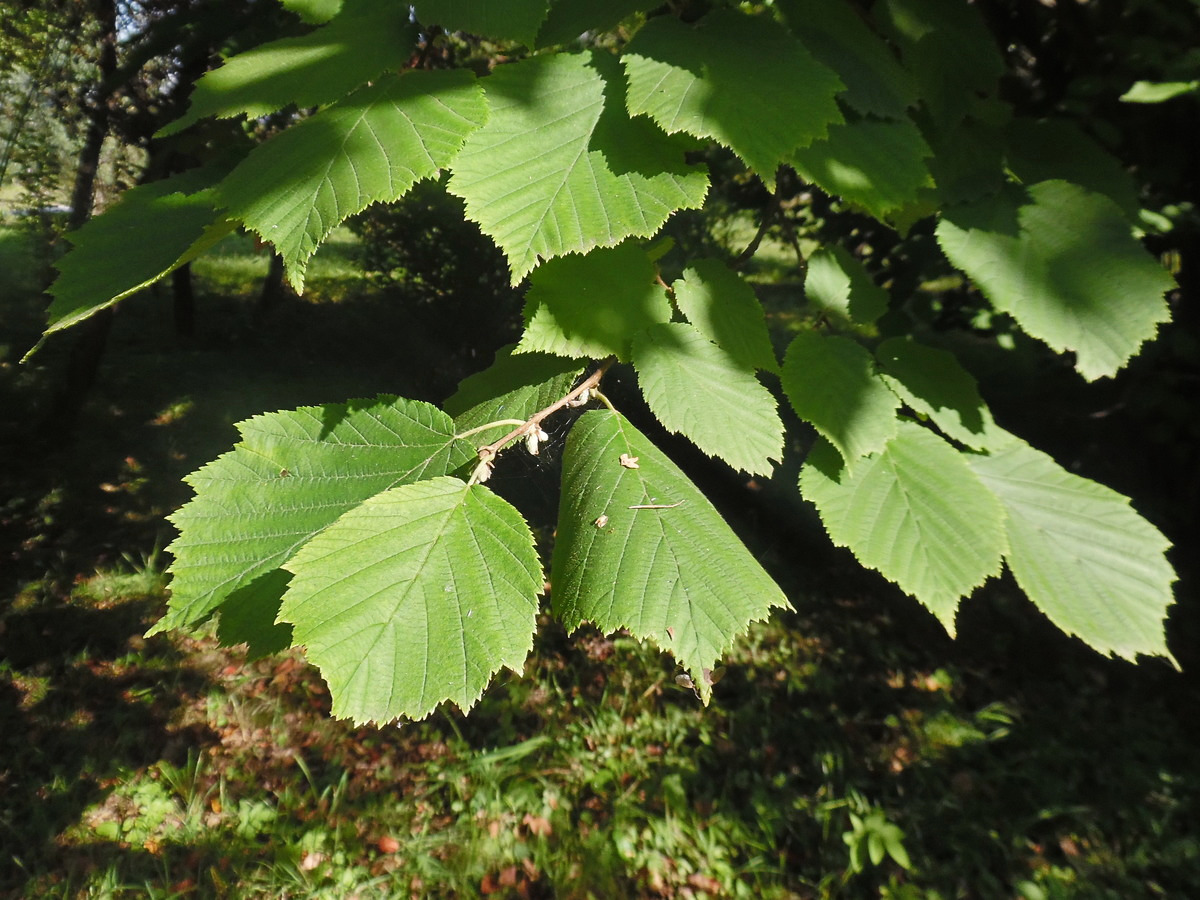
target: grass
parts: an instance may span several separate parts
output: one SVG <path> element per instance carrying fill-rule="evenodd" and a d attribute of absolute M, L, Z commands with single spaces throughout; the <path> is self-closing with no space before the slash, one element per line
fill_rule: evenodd
<path fill-rule="evenodd" d="M 330 719 L 325 686 L 296 652 L 253 662 L 211 636 L 142 638 L 165 602 L 164 516 L 188 496 L 180 477 L 229 446 L 233 422 L 262 410 L 390 390 L 438 400 L 473 363 L 405 336 L 403 298 L 375 294 L 355 276 L 349 238 L 310 274 L 319 300 L 288 301 L 260 333 L 250 327 L 256 275 L 266 263 L 247 240 L 233 240 L 197 271 L 201 333 L 190 343 L 173 338 L 163 297 L 146 294 L 118 317 L 109 361 L 74 442 L 46 445 L 31 437 L 61 351 L 22 369 L 0 359 L 0 432 L 7 464 L 0 472 L 0 592 L 0 895 L 15 897 L 634 897 L 895 898 L 904 900 L 1185 897 L 1200 881 L 1200 763 L 1194 754 L 1196 682 L 1154 662 L 1138 667 L 1102 659 L 1049 627 L 1003 582 L 966 605 L 953 642 L 914 604 L 819 543 L 745 500 L 725 507 L 786 589 L 796 610 L 755 627 L 734 647 L 708 709 L 675 683 L 672 661 L 622 635 L 566 634 L 544 618 L 524 673 L 502 675 L 468 717 L 445 709 L 424 723 L 360 730 Z M 5 296 L 10 338 L 23 353 L 37 325 L 33 278 Z M 20 267 L 21 249 L 0 229 L 0 252 Z"/>

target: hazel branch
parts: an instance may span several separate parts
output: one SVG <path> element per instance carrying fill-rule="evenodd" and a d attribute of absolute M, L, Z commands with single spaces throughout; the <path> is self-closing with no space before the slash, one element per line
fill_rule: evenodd
<path fill-rule="evenodd" d="M 498 440 L 479 448 L 477 454 L 480 461 L 470 479 L 471 484 L 484 482 L 490 476 L 493 461 L 502 448 L 514 440 L 539 432 L 541 423 L 544 419 L 595 390 L 603 376 L 615 361 L 611 356 L 568 393 L 526 420 L 502 420 L 474 429 L 466 434 L 475 433 L 497 425 L 518 423 L 514 429 Z"/>

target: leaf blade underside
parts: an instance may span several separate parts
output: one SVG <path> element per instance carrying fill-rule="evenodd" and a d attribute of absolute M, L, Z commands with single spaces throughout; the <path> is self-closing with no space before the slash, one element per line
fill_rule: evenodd
<path fill-rule="evenodd" d="M 417 401 L 383 397 L 375 399 L 264 414 L 238 424 L 241 441 L 231 450 L 186 478 L 196 496 L 169 518 L 181 533 L 168 549 L 174 555 L 172 593 L 167 614 L 150 631 L 155 633 L 200 622 L 236 591 L 279 568 L 308 540 L 364 500 L 394 486 L 448 473 L 471 461 L 474 447 L 455 438 L 453 423 L 440 409 Z"/>
<path fill-rule="evenodd" d="M 764 619 L 772 607 L 788 608 L 785 596 L 695 485 L 655 446 L 615 412 L 597 410 L 583 415 L 572 429 L 564 456 L 563 488 L 552 569 L 552 599 L 555 612 L 570 630 L 590 621 L 606 633 L 622 628 L 671 652 L 688 671 L 706 703 L 712 688 L 703 675 L 752 622 Z M 655 503 L 670 507 L 634 509 L 629 507 Z"/>
<path fill-rule="evenodd" d="M 293 625 L 295 642 L 305 645 L 306 657 L 320 669 L 331 690 L 334 716 L 359 722 L 388 722 L 400 716 L 422 719 L 444 700 L 469 710 L 501 666 L 519 671 L 531 648 L 538 602 L 544 581 L 530 530 L 516 509 L 481 485 L 469 485 L 453 477 L 440 477 L 394 488 L 368 499 L 315 537 L 285 565 L 295 575 L 280 608 L 280 619 Z"/>

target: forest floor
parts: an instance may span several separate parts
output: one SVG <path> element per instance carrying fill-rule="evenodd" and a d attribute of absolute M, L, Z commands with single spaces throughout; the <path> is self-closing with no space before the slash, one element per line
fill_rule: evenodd
<path fill-rule="evenodd" d="M 198 337 L 175 338 L 167 296 L 148 291 L 121 309 L 98 384 L 70 438 L 43 428 L 71 335 L 53 342 L 28 365 L 16 364 L 40 330 L 39 271 L 25 233 L 0 227 L 0 870 L 0 897 L 431 897 L 1094 898 L 1189 898 L 1200 884 L 1200 767 L 1196 675 L 1154 660 L 1135 665 L 1103 658 L 1053 629 L 1003 580 L 965 603 L 954 641 L 915 603 L 812 535 L 778 529 L 779 513 L 729 489 L 722 509 L 787 592 L 794 609 L 753 628 L 731 653 L 708 708 L 675 682 L 672 660 L 622 635 L 568 634 L 544 617 L 524 673 L 502 673 L 468 717 L 446 708 L 425 722 L 367 730 L 330 719 L 328 691 L 296 652 L 248 663 L 240 649 L 220 649 L 211 633 L 142 637 L 165 607 L 169 512 L 189 497 L 181 478 L 234 443 L 234 422 L 263 411 L 389 392 L 437 402 L 489 358 L 422 333 L 423 313 L 357 276 L 352 238 L 333 241 L 310 269 L 310 292 L 256 321 L 252 309 L 267 259 L 242 240 L 197 270 Z M 528 500 L 536 524 L 549 529 L 555 502 L 554 452 L 510 475 L 509 489 Z"/>

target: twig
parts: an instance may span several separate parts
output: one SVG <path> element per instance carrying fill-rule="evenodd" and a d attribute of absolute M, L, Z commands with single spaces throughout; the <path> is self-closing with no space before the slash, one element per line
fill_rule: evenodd
<path fill-rule="evenodd" d="M 484 480 L 490 471 L 492 461 L 502 448 L 511 442 L 535 431 L 544 419 L 586 393 L 594 390 L 615 360 L 611 356 L 567 394 L 521 423 L 515 428 L 500 439 L 480 448 L 477 452 L 480 463 L 471 479 L 471 484 Z M 514 419 L 492 424 L 509 424 L 520 421 Z M 480 428 L 467 433 L 474 433 L 484 429 Z"/>

